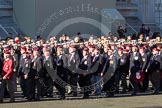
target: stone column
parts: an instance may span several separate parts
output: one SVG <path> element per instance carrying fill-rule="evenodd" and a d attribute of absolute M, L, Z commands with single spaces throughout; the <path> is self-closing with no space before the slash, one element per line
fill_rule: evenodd
<path fill-rule="evenodd" d="M 138 13 L 140 13 L 138 15 L 140 20 L 144 23 L 150 23 L 148 24 L 153 23 L 155 23 L 155 0 L 139 0 L 139 4 L 137 5 L 139 5 L 139 9 Z"/>

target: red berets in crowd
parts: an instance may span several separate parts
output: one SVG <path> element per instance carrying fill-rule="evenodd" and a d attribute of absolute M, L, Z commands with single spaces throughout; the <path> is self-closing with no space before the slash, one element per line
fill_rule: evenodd
<path fill-rule="evenodd" d="M 4 54 L 10 54 L 10 50 L 7 48 L 5 49 L 4 50 Z"/>
<path fill-rule="evenodd" d="M 82 50 L 84 51 L 88 51 L 90 50 L 86 47 Z"/>

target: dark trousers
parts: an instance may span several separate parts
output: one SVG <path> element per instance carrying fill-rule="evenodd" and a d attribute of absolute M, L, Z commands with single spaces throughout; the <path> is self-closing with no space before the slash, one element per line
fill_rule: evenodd
<path fill-rule="evenodd" d="M 160 85 L 160 72 L 158 71 L 152 71 L 154 72 L 150 73 L 150 80 L 153 86 L 155 94 L 156 93 L 160 92 L 159 91 Z"/>
<path fill-rule="evenodd" d="M 12 80 L 1 80 L 0 89 L 0 100 L 3 100 L 5 89 L 7 87 L 9 92 L 10 98 L 13 102 L 15 98 L 14 89 L 14 85 Z"/>
<path fill-rule="evenodd" d="M 26 85 L 25 81 L 24 76 L 20 76 L 20 85 L 22 92 L 22 93 L 26 98 L 27 94 Z"/>
<path fill-rule="evenodd" d="M 161 75 L 160 82 L 160 91 L 162 91 L 162 72 L 161 70 L 161 74 L 160 77 Z"/>
<path fill-rule="evenodd" d="M 127 79 L 126 78 L 128 74 L 126 73 L 122 73 L 121 78 L 121 85 L 123 89 L 124 93 L 126 91 L 127 87 Z"/>
<path fill-rule="evenodd" d="M 68 77 L 65 71 L 63 74 L 63 71 L 61 75 L 58 71 L 59 74 L 57 74 L 59 78 L 58 80 L 56 77 L 56 82 L 55 80 L 54 85 L 60 94 L 61 97 L 65 97 L 65 94 L 66 90 L 64 85 L 61 85 L 63 84 L 57 81 L 61 80 L 63 82 L 67 83 L 67 77 Z"/>
<path fill-rule="evenodd" d="M 72 74 L 71 76 L 70 74 L 69 83 L 71 85 L 73 94 L 77 94 L 77 89 L 78 75 L 76 74 Z"/>
<path fill-rule="evenodd" d="M 34 79 L 33 78 L 29 78 L 25 80 L 26 90 L 26 95 L 28 99 L 35 99 L 35 86 Z"/>
<path fill-rule="evenodd" d="M 61 97 L 65 97 L 65 93 L 66 89 L 59 84 L 58 83 L 54 83 L 54 85 L 60 94 Z"/>
<path fill-rule="evenodd" d="M 89 89 L 85 88 L 89 86 L 90 86 L 91 82 L 91 75 L 87 75 L 85 76 L 81 75 L 79 79 L 79 84 L 81 88 L 83 93 L 83 97 L 88 97 L 90 92 Z"/>
<path fill-rule="evenodd" d="M 104 91 L 109 95 L 114 95 L 115 86 L 114 85 L 115 80 L 115 76 L 113 76 L 106 82 L 105 83 L 103 86 L 103 91 Z"/>
<path fill-rule="evenodd" d="M 119 90 L 120 84 L 119 86 L 121 80 L 121 84 L 123 85 L 121 85 L 123 89 L 124 93 L 125 92 L 127 87 L 127 83 L 126 78 L 128 74 L 126 73 L 126 69 L 120 68 L 116 71 L 115 76 L 115 88 L 117 93 Z"/>
<path fill-rule="evenodd" d="M 42 85 L 44 84 L 40 85 L 42 84 L 40 83 L 44 83 L 39 80 L 41 79 L 35 79 L 35 83 L 34 87 L 35 85 L 34 89 L 37 89 L 37 93 L 34 94 L 36 94 L 36 98 L 39 99 L 42 94 L 43 90 L 42 92 Z M 34 91 L 35 93 L 35 90 Z"/>
<path fill-rule="evenodd" d="M 149 74 L 146 72 L 144 72 L 144 77 L 143 84 L 142 91 L 146 91 L 148 89 L 149 83 Z"/>
<path fill-rule="evenodd" d="M 114 81 L 116 92 L 120 91 L 119 90 L 119 86 L 120 80 L 121 75 L 119 70 L 117 70 L 115 74 L 115 83 Z"/>
<path fill-rule="evenodd" d="M 133 78 L 132 73 L 130 76 L 130 84 L 133 89 L 133 93 L 136 94 L 139 89 L 138 86 L 138 82 L 136 82 Z"/>
<path fill-rule="evenodd" d="M 45 81 L 45 92 L 44 90 L 45 94 L 45 95 L 50 96 L 52 96 L 53 92 L 53 85 L 54 83 L 52 79 L 50 78 L 52 77 L 46 77 L 44 81 Z"/>

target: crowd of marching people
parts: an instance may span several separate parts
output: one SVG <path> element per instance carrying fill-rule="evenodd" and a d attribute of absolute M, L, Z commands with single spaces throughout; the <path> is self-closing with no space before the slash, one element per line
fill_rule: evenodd
<path fill-rule="evenodd" d="M 0 47 L 0 102 L 3 102 L 3 99 L 8 95 L 10 99 L 10 102 L 14 102 L 16 97 L 15 93 L 17 90 L 17 82 L 19 82 L 21 88 L 22 94 L 26 99 L 30 101 L 35 100 L 39 100 L 44 97 L 53 97 L 53 87 L 55 87 L 58 92 L 60 99 L 65 99 L 66 95 L 78 96 L 78 88 L 82 88 L 81 92 L 83 95 L 83 99 L 89 98 L 89 95 L 92 94 L 98 96 L 104 91 L 107 97 L 112 97 L 116 93 L 125 93 L 128 91 L 132 91 L 132 95 L 137 95 L 138 92 L 147 92 L 149 85 L 149 81 L 151 81 L 153 90 L 153 94 L 158 94 L 160 90 L 161 80 L 162 64 L 162 45 L 160 44 L 161 40 L 160 34 L 156 34 L 152 38 L 141 33 L 135 38 L 130 35 L 126 37 L 119 30 L 121 37 L 120 39 L 116 36 L 110 33 L 108 36 L 102 36 L 98 38 L 95 38 L 91 35 L 88 40 L 82 39 L 79 32 L 72 41 L 65 33 L 57 39 L 55 36 L 50 36 L 48 41 L 44 41 L 39 35 L 36 40 L 32 39 L 29 37 L 25 37 L 22 40 L 18 35 L 14 38 L 8 37 L 7 39 L 1 40 Z M 92 89 L 85 89 L 89 87 L 90 85 Z M 129 78 L 129 81 L 126 80 Z"/>

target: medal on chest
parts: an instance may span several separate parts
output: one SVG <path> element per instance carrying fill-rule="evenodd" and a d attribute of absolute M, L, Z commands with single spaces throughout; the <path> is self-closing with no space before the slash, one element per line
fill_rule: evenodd
<path fill-rule="evenodd" d="M 47 65 L 49 68 L 50 65 L 48 61 Z"/>
<path fill-rule="evenodd" d="M 25 67 L 29 67 L 28 62 L 27 58 L 26 60 L 25 58 Z"/>
<path fill-rule="evenodd" d="M 135 56 L 134 59 L 137 60 L 138 60 L 138 56 Z"/>
<path fill-rule="evenodd" d="M 143 62 L 145 62 L 145 58 L 142 58 Z"/>
<path fill-rule="evenodd" d="M 5 63 L 5 69 L 8 70 L 9 66 L 8 67 L 8 63 Z"/>
<path fill-rule="evenodd" d="M 121 62 L 124 62 L 124 60 L 125 59 L 121 58 Z"/>
<path fill-rule="evenodd" d="M 110 60 L 110 64 L 113 64 L 114 62 L 111 58 Z"/>

